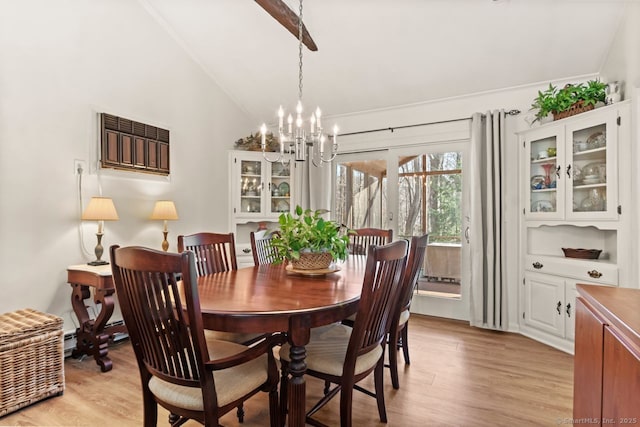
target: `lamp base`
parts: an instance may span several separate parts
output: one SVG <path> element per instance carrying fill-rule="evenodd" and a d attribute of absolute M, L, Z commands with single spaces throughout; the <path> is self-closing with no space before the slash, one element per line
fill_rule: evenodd
<path fill-rule="evenodd" d="M 108 265 L 109 263 L 109 262 L 101 260 L 96 260 L 94 261 L 88 262 L 87 265 L 96 266 L 104 265 Z"/>

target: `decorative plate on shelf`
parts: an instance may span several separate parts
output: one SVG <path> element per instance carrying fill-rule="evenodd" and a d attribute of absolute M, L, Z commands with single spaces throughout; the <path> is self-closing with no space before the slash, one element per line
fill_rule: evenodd
<path fill-rule="evenodd" d="M 288 183 L 289 182 L 284 181 L 283 182 L 279 184 L 278 189 L 281 196 L 288 196 L 290 193 L 290 187 Z"/>
<path fill-rule="evenodd" d="M 331 266 L 325 269 L 309 270 L 294 269 L 293 266 L 290 264 L 285 267 L 285 269 L 288 273 L 309 276 L 319 276 L 329 274 L 340 271 L 340 267 L 336 266 Z"/>
<path fill-rule="evenodd" d="M 287 212 L 290 210 L 290 206 L 288 202 L 284 200 L 281 200 L 277 203 L 276 208 L 276 212 Z"/>
<path fill-rule="evenodd" d="M 593 149 L 605 146 L 606 144 L 606 137 L 604 133 L 605 132 L 596 132 L 588 137 L 587 141 L 586 141 L 588 149 Z"/>

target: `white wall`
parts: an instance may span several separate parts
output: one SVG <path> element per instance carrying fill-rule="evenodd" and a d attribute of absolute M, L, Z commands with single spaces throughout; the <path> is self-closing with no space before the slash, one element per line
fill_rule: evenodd
<path fill-rule="evenodd" d="M 603 81 L 617 81 L 624 82 L 624 95 L 626 99 L 632 99 L 632 124 L 631 132 L 632 138 L 630 155 L 634 162 L 632 168 L 633 178 L 632 191 L 635 191 L 630 211 L 632 215 L 640 210 L 637 190 L 640 186 L 640 159 L 638 145 L 640 138 L 640 33 L 640 2 L 629 2 L 626 7 L 624 18 L 615 37 L 609 54 L 602 68 Z M 631 223 L 631 233 L 634 238 L 629 239 L 629 249 L 634 256 L 631 268 L 630 276 L 636 281 L 627 285 L 631 287 L 640 287 L 640 222 L 634 219 Z"/>
<path fill-rule="evenodd" d="M 223 231 L 228 229 L 227 189 L 228 179 L 226 151 L 253 126 L 241 111 L 179 47 L 135 0 L 0 0 L 0 240 L 0 271 L 4 272 L 1 283 L 0 313 L 28 307 L 63 316 L 66 332 L 74 329 L 75 316 L 71 316 L 70 287 L 66 282 L 66 266 L 90 261 L 96 241 L 96 222 L 79 225 L 80 209 L 73 167 L 74 158 L 93 162 L 91 171 L 83 180 L 85 202 L 100 191 L 113 199 L 121 221 L 106 223 L 104 246 L 138 244 L 160 249 L 162 223 L 148 220 L 155 200 L 168 198 L 176 202 L 180 220 L 170 223 L 170 250 L 175 250 L 177 235 L 203 230 Z M 103 111 L 167 128 L 171 131 L 171 178 L 167 179 L 132 173 L 96 173 L 97 113 Z M 83 243 L 91 254 L 85 256 L 80 245 L 80 229 L 84 235 Z"/>

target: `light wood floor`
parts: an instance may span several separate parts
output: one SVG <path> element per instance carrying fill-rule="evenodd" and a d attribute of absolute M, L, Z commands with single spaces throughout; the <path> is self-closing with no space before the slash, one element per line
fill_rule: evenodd
<path fill-rule="evenodd" d="M 400 356 L 400 391 L 393 390 L 387 374 L 385 388 L 389 426 L 550 426 L 568 423 L 572 414 L 573 357 L 517 334 L 501 333 L 472 328 L 467 323 L 422 316 L 412 315 L 410 322 L 410 344 L 411 366 L 405 366 Z M 64 395 L 46 400 L 1 418 L 0 425 L 41 426 L 142 426 L 142 412 L 139 376 L 132 350 L 128 340 L 111 347 L 110 352 L 114 367 L 111 372 L 101 373 L 91 357 L 81 361 L 68 358 L 65 363 L 66 387 Z M 385 426 L 378 420 L 375 399 L 356 392 L 354 396 L 354 425 L 359 426 Z M 246 405 L 245 427 L 268 425 L 267 395 L 260 394 Z M 335 399 L 318 414 L 317 418 L 330 425 L 339 425 L 339 401 Z M 322 394 L 322 383 L 310 378 L 307 383 L 308 406 Z M 227 414 L 221 421 L 226 426 L 239 426 L 234 414 Z M 159 408 L 159 426 L 165 426 L 168 413 Z M 191 421 L 186 426 L 200 425 Z M 366 385 L 372 387 L 372 381 L 365 381 Z"/>

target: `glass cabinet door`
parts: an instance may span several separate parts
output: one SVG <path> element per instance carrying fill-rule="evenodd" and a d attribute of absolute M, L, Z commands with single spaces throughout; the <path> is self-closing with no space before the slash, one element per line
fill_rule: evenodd
<path fill-rule="evenodd" d="M 262 175 L 262 162 L 254 160 L 240 160 L 240 207 L 241 213 L 253 213 L 258 214 L 263 213 L 262 201 L 262 193 L 264 186 Z"/>
<path fill-rule="evenodd" d="M 563 214 L 563 188 L 562 163 L 563 147 L 561 134 L 551 131 L 533 135 L 525 141 L 525 147 L 529 160 L 525 163 L 528 170 L 528 191 L 529 197 L 528 204 L 530 217 L 549 218 L 561 218 Z"/>
<path fill-rule="evenodd" d="M 615 210 L 617 189 L 615 187 L 615 179 L 608 179 L 607 171 L 614 178 L 616 172 L 614 151 L 615 153 L 615 117 L 599 117 L 598 121 L 580 123 L 567 128 L 567 148 L 571 154 L 568 160 L 567 173 L 571 181 L 569 203 L 568 208 L 571 216 L 578 218 L 583 217 L 610 217 L 615 218 L 616 214 Z"/>
<path fill-rule="evenodd" d="M 269 205 L 270 213 L 279 215 L 281 213 L 291 211 L 291 180 L 290 163 L 275 162 L 271 164 L 271 170 L 269 186 L 268 187 L 270 191 L 270 201 Z"/>

